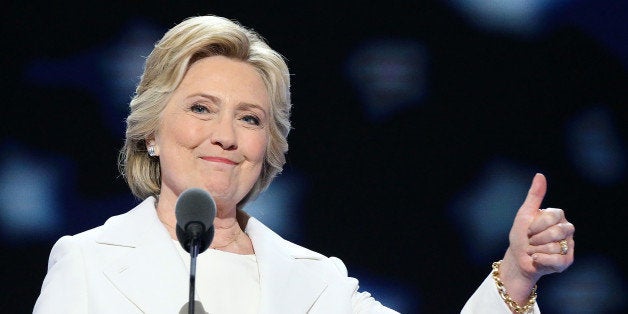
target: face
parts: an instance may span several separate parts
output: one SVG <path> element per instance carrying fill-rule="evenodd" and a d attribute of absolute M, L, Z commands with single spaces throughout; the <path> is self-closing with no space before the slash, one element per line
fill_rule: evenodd
<path fill-rule="evenodd" d="M 177 196 L 187 188 L 198 187 L 205 189 L 212 195 L 219 209 L 232 209 L 250 190 L 260 175 L 269 138 L 270 105 L 268 93 L 262 79 L 254 67 L 246 63 L 221 56 L 214 56 L 199 60 L 190 67 L 180 85 L 172 94 L 161 116 L 159 128 L 155 135 L 154 142 L 157 146 L 160 160 L 162 181 L 161 197 Z"/>

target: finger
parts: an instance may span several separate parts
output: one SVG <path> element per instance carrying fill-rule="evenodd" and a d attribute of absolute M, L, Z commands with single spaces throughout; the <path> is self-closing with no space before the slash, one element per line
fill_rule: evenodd
<path fill-rule="evenodd" d="M 557 272 L 561 272 L 572 264 L 574 259 L 575 248 L 575 244 L 574 240 L 570 236 L 567 240 L 568 249 L 565 255 L 560 254 L 556 254 L 534 253 L 531 255 L 532 259 L 537 267 L 547 268 L 546 273 Z"/>
<path fill-rule="evenodd" d="M 529 256 L 533 256 L 538 253 L 543 254 L 552 254 L 569 255 L 567 254 L 573 253 L 573 249 L 575 248 L 575 243 L 572 237 L 565 239 L 567 246 L 567 251 L 563 254 L 562 254 L 562 250 L 561 241 L 557 242 L 553 242 L 540 245 L 529 245 L 526 250 Z"/>
<path fill-rule="evenodd" d="M 563 240 L 569 238 L 573 235 L 575 231 L 575 227 L 571 223 L 567 222 L 565 223 L 559 223 L 552 226 L 530 237 L 529 244 L 535 246 L 542 245 Z"/>
<path fill-rule="evenodd" d="M 554 208 L 549 208 L 542 210 L 540 214 L 534 218 L 528 229 L 528 235 L 533 235 L 545 230 L 551 226 L 556 224 L 560 222 L 566 222 L 565 218 L 564 213 L 562 209 Z"/>
<path fill-rule="evenodd" d="M 547 254 L 560 254 L 561 252 L 561 246 L 559 242 L 550 242 L 552 243 L 548 243 L 540 245 L 529 245 L 526 250 L 527 254 L 531 256 L 536 253 Z"/>
<path fill-rule="evenodd" d="M 537 268 L 544 268 L 546 273 L 561 272 L 567 268 L 572 264 L 573 260 L 573 254 L 562 255 L 558 254 L 550 254 L 536 253 L 531 256 L 534 262 L 537 266 Z"/>
<path fill-rule="evenodd" d="M 541 205 L 547 189 L 547 184 L 545 176 L 543 174 L 537 173 L 534 177 L 526 198 L 519 210 L 518 215 L 523 214 L 536 215 Z"/>

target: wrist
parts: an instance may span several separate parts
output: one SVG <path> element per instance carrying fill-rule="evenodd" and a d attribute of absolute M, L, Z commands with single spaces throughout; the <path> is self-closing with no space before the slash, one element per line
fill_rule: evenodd
<path fill-rule="evenodd" d="M 518 303 L 522 303 L 528 300 L 531 292 L 539 278 L 534 277 L 527 274 L 518 266 L 516 258 L 509 249 L 508 249 L 501 263 L 499 271 L 499 277 L 505 287 L 513 300 L 514 300 Z"/>
<path fill-rule="evenodd" d="M 492 263 L 492 271 L 491 275 L 495 282 L 498 292 L 500 296 L 504 302 L 513 313 L 529 313 L 533 312 L 534 307 L 536 300 L 537 295 L 536 290 L 537 289 L 536 285 L 532 287 L 531 291 L 528 296 L 524 302 L 517 301 L 512 298 L 505 287 L 500 277 L 500 267 L 502 264 L 503 260 Z"/>

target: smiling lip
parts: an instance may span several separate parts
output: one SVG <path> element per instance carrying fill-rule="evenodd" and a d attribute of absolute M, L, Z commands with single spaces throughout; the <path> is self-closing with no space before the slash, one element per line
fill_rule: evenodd
<path fill-rule="evenodd" d="M 237 163 L 229 159 L 218 157 L 212 157 L 204 156 L 206 157 L 202 157 L 202 159 L 207 161 L 214 162 L 223 163 L 231 165 L 237 165 Z"/>

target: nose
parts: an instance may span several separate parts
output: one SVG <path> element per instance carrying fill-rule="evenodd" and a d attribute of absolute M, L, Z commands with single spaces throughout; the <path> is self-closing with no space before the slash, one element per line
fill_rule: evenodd
<path fill-rule="evenodd" d="M 215 122 L 210 138 L 212 144 L 220 146 L 223 150 L 233 150 L 237 149 L 237 138 L 235 130 L 235 126 L 234 121 L 228 118 L 223 116 L 218 119 L 214 120 Z"/>

